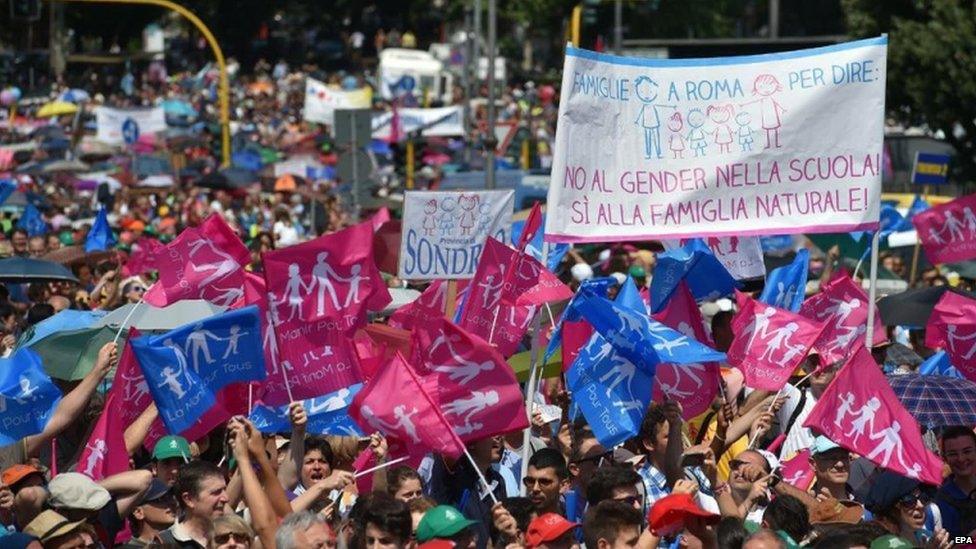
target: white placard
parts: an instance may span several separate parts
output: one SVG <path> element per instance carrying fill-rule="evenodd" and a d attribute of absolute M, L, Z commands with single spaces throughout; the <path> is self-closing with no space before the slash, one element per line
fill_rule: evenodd
<path fill-rule="evenodd" d="M 514 204 L 514 190 L 498 190 L 492 191 L 452 192 L 448 191 L 409 191 L 405 193 L 398 277 L 405 280 L 468 279 L 474 275 L 487 237 L 491 236 L 502 242 L 509 242 Z"/>
<path fill-rule="evenodd" d="M 397 114 L 399 121 L 398 135 L 401 137 L 424 126 L 422 134 L 426 136 L 460 136 L 464 135 L 462 124 L 463 110 L 461 106 L 453 106 L 437 108 L 406 108 L 398 109 Z M 393 123 L 393 115 L 391 111 L 374 114 L 372 120 L 372 138 L 390 140 Z"/>
<path fill-rule="evenodd" d="M 876 228 L 879 220 L 887 38 L 881 37 L 808 50 L 741 57 L 666 60 L 618 57 L 567 47 L 545 230 L 547 241 L 596 242 L 706 236 L 729 236 L 850 231 Z"/>
<path fill-rule="evenodd" d="M 371 108 L 372 91 L 368 87 L 355 90 L 342 90 L 329 87 L 322 82 L 311 78 L 306 78 L 305 95 L 303 113 L 303 118 L 307 121 L 324 124 L 334 124 L 334 110 L 341 109 L 354 109 Z"/>
<path fill-rule="evenodd" d="M 119 109 L 107 107 L 96 107 L 95 112 L 97 129 L 96 140 L 109 144 L 116 145 L 125 143 L 121 128 L 127 119 L 131 119 L 137 124 L 139 135 L 153 134 L 167 129 L 164 110 L 161 106 L 145 109 Z"/>

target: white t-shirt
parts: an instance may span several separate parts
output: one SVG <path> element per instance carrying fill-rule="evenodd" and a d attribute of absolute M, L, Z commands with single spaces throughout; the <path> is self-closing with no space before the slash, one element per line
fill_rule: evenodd
<path fill-rule="evenodd" d="M 278 220 L 273 227 L 273 232 L 276 242 L 279 247 L 289 246 L 298 243 L 299 237 L 298 232 L 294 225 L 284 223 Z"/>
<path fill-rule="evenodd" d="M 807 428 L 803 427 L 804 422 L 813 409 L 817 401 L 809 389 L 805 389 L 806 395 L 802 410 L 797 417 L 789 433 L 787 433 L 779 455 L 781 460 L 790 458 L 795 454 L 813 446 L 816 436 Z M 800 390 L 787 383 L 783 390 L 783 394 L 787 399 L 778 413 L 778 419 L 781 430 L 786 428 L 788 421 L 799 403 L 801 395 Z"/>

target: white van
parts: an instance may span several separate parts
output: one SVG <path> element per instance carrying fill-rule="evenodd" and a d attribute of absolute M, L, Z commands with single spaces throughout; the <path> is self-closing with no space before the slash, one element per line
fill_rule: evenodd
<path fill-rule="evenodd" d="M 427 51 L 399 48 L 386 48 L 380 52 L 378 75 L 381 96 L 385 99 L 394 99 L 397 84 L 403 82 L 404 77 L 411 77 L 414 84 L 413 93 L 420 98 L 426 90 L 430 98 L 437 98 L 447 103 L 451 101 L 452 84 L 453 79 L 449 72 L 444 69 L 444 64 Z"/>

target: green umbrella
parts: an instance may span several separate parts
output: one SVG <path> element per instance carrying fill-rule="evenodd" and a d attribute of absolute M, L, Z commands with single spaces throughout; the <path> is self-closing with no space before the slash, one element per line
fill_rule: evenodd
<path fill-rule="evenodd" d="M 104 344 L 114 340 L 117 330 L 109 327 L 99 327 L 75 330 L 56 332 L 34 343 L 29 347 L 40 355 L 46 372 L 52 377 L 63 380 L 72 381 L 81 379 L 91 371 L 97 358 L 99 351 Z M 124 341 L 124 334 L 118 343 L 122 345 Z"/>
<path fill-rule="evenodd" d="M 276 150 L 269 148 L 264 147 L 258 150 L 262 163 L 267 164 L 271 164 L 278 161 L 280 157 L 279 153 Z"/>
<path fill-rule="evenodd" d="M 508 359 L 508 363 L 513 369 L 519 382 L 527 382 L 530 376 L 531 356 L 531 350 L 513 355 Z M 562 367 L 561 350 L 556 352 L 544 366 L 541 375 L 542 378 L 551 378 L 558 377 L 562 372 Z"/>

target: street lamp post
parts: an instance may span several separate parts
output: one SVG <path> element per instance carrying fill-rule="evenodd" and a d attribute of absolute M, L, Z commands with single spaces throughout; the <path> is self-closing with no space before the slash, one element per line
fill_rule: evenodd
<path fill-rule="evenodd" d="M 219 81 L 218 94 L 220 115 L 222 163 L 225 167 L 230 165 L 231 148 L 230 143 L 229 114 L 229 82 L 225 59 L 222 51 L 211 31 L 195 14 L 184 7 L 169 0 L 48 0 L 52 3 L 58 1 L 86 3 L 126 4 L 137 5 L 153 5 L 163 7 L 176 12 L 191 22 L 201 33 L 213 51 L 219 71 Z"/>
<path fill-rule="evenodd" d="M 495 123 L 496 119 L 495 104 L 495 71 L 496 49 L 496 0 L 488 0 L 488 52 L 487 83 L 488 87 L 487 124 L 487 135 L 484 142 L 487 151 L 486 164 L 486 189 L 495 189 L 495 151 L 497 144 L 497 139 L 495 135 Z"/>

